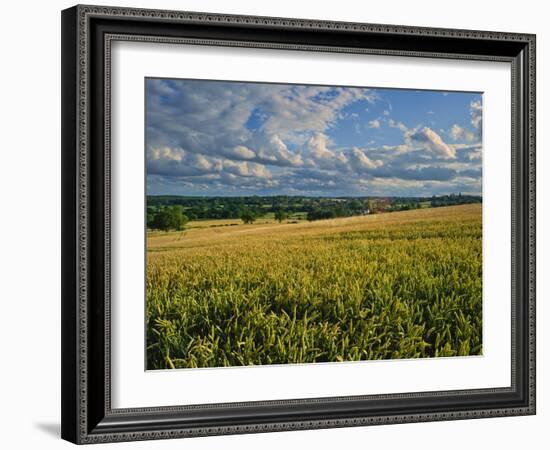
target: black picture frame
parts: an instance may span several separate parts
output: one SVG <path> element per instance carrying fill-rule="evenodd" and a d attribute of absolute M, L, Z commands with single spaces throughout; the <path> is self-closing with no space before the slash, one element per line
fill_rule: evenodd
<path fill-rule="evenodd" d="M 260 17 L 78 5 L 62 12 L 62 437 L 77 444 L 321 428 L 535 414 L 535 35 L 526 34 Z M 193 42 L 198 44 L 323 51 L 510 62 L 512 69 L 512 193 L 512 289 L 512 385 L 505 388 L 425 392 L 414 394 L 397 394 L 255 402 L 249 403 L 127 409 L 112 409 L 110 398 L 110 183 L 109 110 L 110 88 L 110 43 L 117 39 L 156 42 Z"/>

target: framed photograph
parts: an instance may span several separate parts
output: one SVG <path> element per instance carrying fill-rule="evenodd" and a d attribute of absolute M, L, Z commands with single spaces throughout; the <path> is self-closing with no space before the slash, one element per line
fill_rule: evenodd
<path fill-rule="evenodd" d="M 535 414 L 535 35 L 89 6 L 76 6 L 62 12 L 62 437 L 76 444 Z"/>

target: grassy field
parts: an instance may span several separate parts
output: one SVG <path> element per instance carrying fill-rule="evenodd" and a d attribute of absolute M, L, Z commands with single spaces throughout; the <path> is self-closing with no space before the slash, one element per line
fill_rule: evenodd
<path fill-rule="evenodd" d="M 149 233 L 147 241 L 147 369 L 230 366 L 477 355 L 482 353 L 482 247 L 481 204 L 425 209 L 311 222 L 280 224 L 269 219 L 247 226 L 235 220 L 191 222 L 185 231 Z"/>

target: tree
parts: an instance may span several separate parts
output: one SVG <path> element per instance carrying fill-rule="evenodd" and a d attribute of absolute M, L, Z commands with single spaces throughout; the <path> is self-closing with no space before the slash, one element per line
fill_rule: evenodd
<path fill-rule="evenodd" d="M 256 219 L 256 218 L 252 211 L 251 211 L 247 209 L 243 209 L 240 214 L 240 217 L 242 221 L 246 224 L 252 224 Z"/>
<path fill-rule="evenodd" d="M 183 206 L 179 205 L 171 207 L 171 224 L 174 230 L 180 230 L 184 228 L 184 226 L 188 223 L 189 219 L 184 213 Z"/>
<path fill-rule="evenodd" d="M 310 221 L 330 219 L 337 217 L 336 213 L 333 209 L 329 209 L 313 208 L 313 209 L 307 212 L 307 220 Z"/>
<path fill-rule="evenodd" d="M 146 219 L 147 221 L 147 226 L 148 228 L 152 228 L 153 226 L 155 216 L 156 208 L 152 207 L 153 206 L 148 206 L 147 209 Z"/>
<path fill-rule="evenodd" d="M 369 214 L 374 214 L 375 206 L 374 201 L 372 199 L 368 199 L 367 204 L 367 208 L 369 212 Z"/>
<path fill-rule="evenodd" d="M 351 200 L 348 205 L 349 209 L 352 210 L 353 213 L 359 213 L 364 210 L 364 206 L 363 202 L 356 199 L 352 200 Z"/>
<path fill-rule="evenodd" d="M 180 205 L 175 205 L 175 206 L 163 208 L 157 211 L 153 218 L 151 228 L 165 231 L 172 230 L 181 230 L 187 223 L 189 219 L 183 212 L 183 207 Z"/>
<path fill-rule="evenodd" d="M 288 218 L 288 214 L 287 213 L 284 209 L 280 208 L 275 212 L 275 219 L 280 223 Z"/>

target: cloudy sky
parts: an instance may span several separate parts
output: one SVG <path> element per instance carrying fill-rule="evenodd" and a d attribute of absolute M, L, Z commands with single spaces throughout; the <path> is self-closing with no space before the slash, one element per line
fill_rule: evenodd
<path fill-rule="evenodd" d="M 161 79 L 146 79 L 146 149 L 148 194 L 213 195 L 281 195 L 344 196 L 426 196 L 456 193 L 481 194 L 481 161 L 482 97 L 480 93 L 447 92 L 392 89 Z"/>

